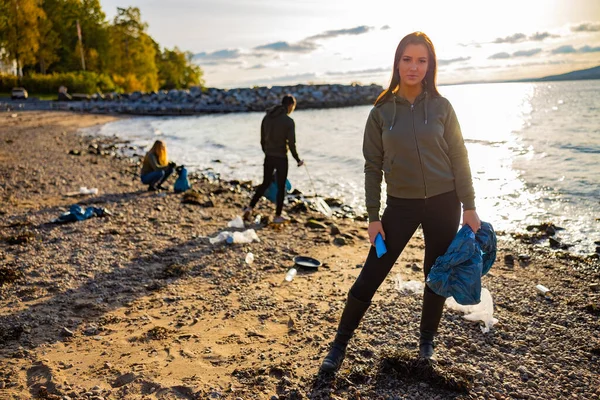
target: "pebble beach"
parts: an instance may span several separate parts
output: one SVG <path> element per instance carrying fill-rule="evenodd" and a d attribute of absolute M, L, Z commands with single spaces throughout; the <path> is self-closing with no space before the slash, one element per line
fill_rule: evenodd
<path fill-rule="evenodd" d="M 416 359 L 422 295 L 398 290 L 398 275 L 404 281 L 423 281 L 422 263 L 423 243 L 419 234 L 413 238 L 375 297 L 350 346 L 346 359 L 337 375 L 319 374 L 319 367 L 333 337 L 348 290 L 360 272 L 368 251 L 367 222 L 361 219 L 329 218 L 309 210 L 290 214 L 291 222 L 282 226 L 262 223 L 249 224 L 261 241 L 241 244 L 210 243 L 242 210 L 252 195 L 250 182 L 213 180 L 196 174 L 191 180 L 193 193 L 148 192 L 137 177 L 139 158 L 124 155 L 129 143 L 118 138 L 85 136 L 79 130 L 123 117 L 66 112 L 14 111 L 0 113 L 0 399 L 436 399 L 600 399 L 600 263 L 597 257 L 581 256 L 535 244 L 530 236 L 499 232 L 497 261 L 481 283 L 493 296 L 495 325 L 485 334 L 478 322 L 466 321 L 461 312 L 445 309 L 436 343 L 436 358 L 431 364 Z M 108 215 L 66 224 L 51 223 L 74 204 L 105 209 Z M 290 283 L 283 279 L 298 255 L 310 256 L 324 263 L 316 270 L 300 270 Z M 274 214 L 273 206 L 263 199 L 256 211 L 266 218 Z M 81 188 L 98 188 L 98 193 L 83 194 Z M 551 290 L 545 295 L 535 288 L 539 284 Z M 253 262 L 246 262 L 248 253 L 253 253 Z"/>

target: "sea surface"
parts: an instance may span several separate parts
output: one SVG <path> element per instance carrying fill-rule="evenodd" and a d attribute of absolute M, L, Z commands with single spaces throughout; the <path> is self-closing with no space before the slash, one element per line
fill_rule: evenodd
<path fill-rule="evenodd" d="M 440 86 L 439 91 L 451 101 L 457 113 L 469 153 L 475 188 L 478 213 L 482 219 L 492 223 L 496 230 L 523 232 L 526 226 L 547 221 L 566 229 L 557 233 L 561 242 L 572 245 L 570 251 L 587 254 L 595 252 L 595 241 L 600 241 L 600 80 L 541 83 L 511 83 Z M 156 139 L 166 140 L 169 158 L 193 171 L 212 168 L 225 179 L 252 180 L 258 184 L 262 177 L 263 154 L 260 147 L 260 125 L 264 112 L 177 117 L 145 117 L 124 119 L 98 127 L 96 133 L 124 138 L 148 149 Z M 298 152 L 306 162 L 306 168 L 296 168 L 291 157 L 289 179 L 294 187 L 305 193 L 339 198 L 360 212 L 364 211 L 362 142 L 365 122 L 371 106 L 318 110 L 297 110 L 291 116 L 295 120 Z"/>

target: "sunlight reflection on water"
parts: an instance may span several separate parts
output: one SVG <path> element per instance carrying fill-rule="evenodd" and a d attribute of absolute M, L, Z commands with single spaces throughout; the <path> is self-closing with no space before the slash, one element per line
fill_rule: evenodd
<path fill-rule="evenodd" d="M 574 251 L 593 252 L 593 240 L 600 240 L 597 219 L 600 215 L 600 173 L 598 159 L 600 151 L 600 100 L 596 93 L 600 92 L 600 81 L 583 82 L 484 84 L 440 87 L 440 92 L 451 101 L 459 119 L 469 154 L 477 199 L 477 207 L 481 218 L 492 223 L 497 230 L 522 231 L 526 225 L 551 221 L 568 229 L 562 234 L 566 242 L 575 244 Z M 114 122 L 100 128 L 101 134 L 115 134 L 147 147 L 159 137 L 167 141 L 171 158 L 193 169 L 211 167 L 228 179 L 251 179 L 256 183 L 261 179 L 263 157 L 259 143 L 260 137 L 259 128 L 263 113 L 236 114 L 167 118 L 134 118 Z M 365 122 L 371 106 L 321 110 L 297 110 L 292 116 L 296 123 L 298 150 L 301 157 L 305 159 L 318 193 L 340 198 L 360 211 L 364 211 L 362 139 Z M 309 195 L 313 192 L 305 170 L 291 167 L 289 177 L 294 186 Z"/>

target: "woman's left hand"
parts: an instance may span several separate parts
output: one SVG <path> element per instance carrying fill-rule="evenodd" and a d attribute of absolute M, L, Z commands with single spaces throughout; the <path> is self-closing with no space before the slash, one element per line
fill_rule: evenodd
<path fill-rule="evenodd" d="M 465 225 L 469 225 L 475 234 L 481 227 L 481 222 L 476 211 L 474 210 L 465 210 L 463 213 L 463 226 Z"/>

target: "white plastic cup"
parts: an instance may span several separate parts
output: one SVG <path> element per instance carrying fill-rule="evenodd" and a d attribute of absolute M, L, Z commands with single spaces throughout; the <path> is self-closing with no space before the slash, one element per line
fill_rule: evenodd
<path fill-rule="evenodd" d="M 285 281 L 290 282 L 293 280 L 297 273 L 297 272 L 296 268 L 292 268 L 290 269 L 289 269 L 285 277 Z"/>
<path fill-rule="evenodd" d="M 250 252 L 246 254 L 245 260 L 246 264 L 250 265 L 252 264 L 254 260 L 254 256 L 253 253 Z"/>

